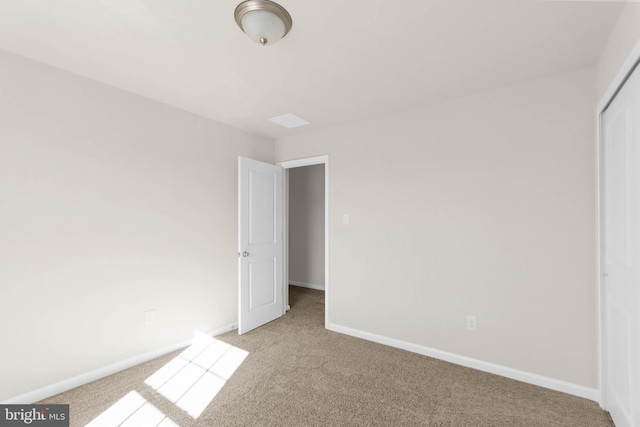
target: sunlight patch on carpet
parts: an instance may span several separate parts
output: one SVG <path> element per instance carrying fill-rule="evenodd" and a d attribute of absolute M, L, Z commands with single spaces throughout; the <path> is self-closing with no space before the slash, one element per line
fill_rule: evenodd
<path fill-rule="evenodd" d="M 249 353 L 244 350 L 218 340 L 200 332 L 195 332 L 193 344 L 176 357 L 145 380 L 145 384 L 151 387 L 177 406 L 189 414 L 192 418 L 197 419 L 224 386 L 226 382 L 243 362 Z"/>
<path fill-rule="evenodd" d="M 127 427 L 159 426 L 168 427 L 179 427 L 172 420 L 168 418 L 160 411 L 137 392 L 131 391 L 97 417 L 85 426 L 88 427 L 116 427 L 120 426 Z"/>
<path fill-rule="evenodd" d="M 241 349 L 213 338 L 197 330 L 194 334 L 193 344 L 145 380 L 145 384 L 151 387 L 194 419 L 198 418 L 243 362 L 249 353 Z M 131 391 L 90 422 L 86 427 L 143 427 L 147 426 L 168 427 L 180 427 L 136 391 Z"/>

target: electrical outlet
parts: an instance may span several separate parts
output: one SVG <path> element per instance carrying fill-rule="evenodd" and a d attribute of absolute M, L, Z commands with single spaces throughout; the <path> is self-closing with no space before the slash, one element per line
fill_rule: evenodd
<path fill-rule="evenodd" d="M 477 326 L 476 317 L 471 315 L 467 315 L 466 320 L 466 328 L 469 330 L 475 331 Z"/>
<path fill-rule="evenodd" d="M 153 324 L 155 320 L 155 310 L 149 310 L 145 312 L 145 326 L 148 326 Z"/>

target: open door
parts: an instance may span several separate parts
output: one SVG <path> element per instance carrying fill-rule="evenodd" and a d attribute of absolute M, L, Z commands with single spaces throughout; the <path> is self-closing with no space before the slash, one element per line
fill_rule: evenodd
<path fill-rule="evenodd" d="M 284 314 L 284 305 L 283 260 L 284 256 L 283 235 L 283 169 L 278 166 L 240 157 L 239 162 L 239 245 L 238 249 L 239 263 L 239 318 L 238 329 L 240 335 L 280 317 Z"/>

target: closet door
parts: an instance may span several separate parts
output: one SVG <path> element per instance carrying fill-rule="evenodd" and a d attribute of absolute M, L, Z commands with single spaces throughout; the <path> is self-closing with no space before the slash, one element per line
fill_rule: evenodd
<path fill-rule="evenodd" d="M 640 426 L 640 72 L 637 68 L 618 93 L 602 115 L 602 208 L 602 279 L 603 349 L 604 377 L 602 383 L 605 409 L 609 411 L 617 427 Z"/>

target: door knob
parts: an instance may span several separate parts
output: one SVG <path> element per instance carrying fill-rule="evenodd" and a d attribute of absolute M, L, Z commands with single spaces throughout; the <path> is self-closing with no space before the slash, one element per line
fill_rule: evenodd
<path fill-rule="evenodd" d="M 243 257 L 247 257 L 251 254 L 249 252 L 245 251 L 243 251 L 242 254 Z"/>

